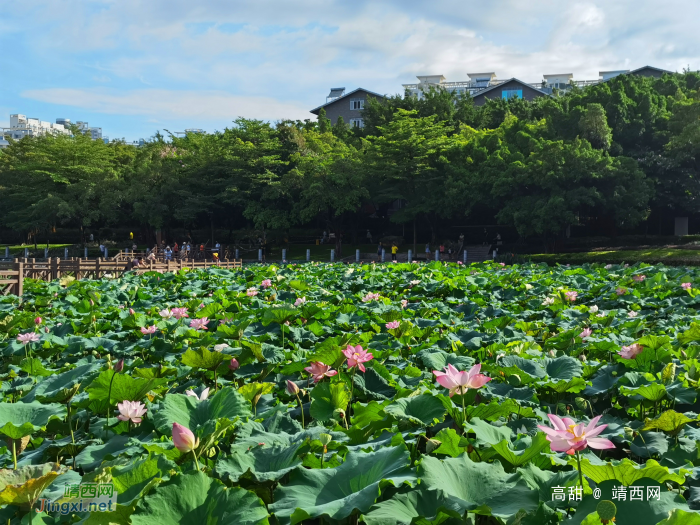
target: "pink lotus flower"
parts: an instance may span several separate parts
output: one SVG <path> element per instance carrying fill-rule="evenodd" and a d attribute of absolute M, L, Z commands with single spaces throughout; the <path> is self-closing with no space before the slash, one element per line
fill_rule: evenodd
<path fill-rule="evenodd" d="M 36 325 L 40 325 L 42 322 L 42 318 L 40 317 L 36 317 L 34 320 L 34 321 Z"/>
<path fill-rule="evenodd" d="M 19 334 L 17 337 L 17 341 L 22 344 L 25 345 L 30 343 L 37 342 L 40 340 L 40 336 L 37 334 L 32 332 L 32 333 Z"/>
<path fill-rule="evenodd" d="M 172 308 L 171 312 L 172 312 L 173 317 L 174 317 L 178 320 L 183 319 L 181 318 L 189 317 L 187 308 L 183 307 L 179 307 L 181 308 Z"/>
<path fill-rule="evenodd" d="M 399 328 L 400 324 L 399 321 L 393 321 L 385 324 L 386 328 L 392 330 L 390 329 L 395 329 Z"/>
<path fill-rule="evenodd" d="M 209 387 L 208 387 L 204 389 L 200 395 L 197 395 L 192 389 L 186 390 L 186 395 L 190 397 L 195 397 L 197 400 L 202 401 L 207 399 L 209 394 Z"/>
<path fill-rule="evenodd" d="M 579 337 L 583 339 L 589 337 L 592 333 L 592 329 L 590 328 L 585 328 L 579 335 Z"/>
<path fill-rule="evenodd" d="M 159 314 L 162 318 L 167 319 L 172 318 L 174 315 L 173 311 L 170 310 L 166 308 L 160 311 L 159 310 Z"/>
<path fill-rule="evenodd" d="M 246 294 L 247 296 L 252 297 L 256 296 L 258 294 L 258 290 L 254 288 L 250 287 L 252 288 L 247 289 Z"/>
<path fill-rule="evenodd" d="M 225 317 L 220 320 L 219 324 L 222 325 L 232 322 L 234 319 L 231 317 Z"/>
<path fill-rule="evenodd" d="M 297 298 L 294 304 L 295 308 L 296 307 L 300 306 L 306 303 L 306 301 L 307 301 L 305 297 L 299 297 L 301 298 Z"/>
<path fill-rule="evenodd" d="M 287 379 L 286 384 L 286 389 L 289 394 L 294 396 L 298 395 L 300 391 L 299 387 L 293 382 Z"/>
<path fill-rule="evenodd" d="M 623 295 L 628 291 L 624 288 L 620 287 L 616 289 L 616 294 L 619 296 Z"/>
<path fill-rule="evenodd" d="M 182 453 L 187 453 L 196 449 L 199 445 L 199 438 L 195 438 L 193 432 L 186 427 L 175 422 L 174 421 L 172 429 L 172 434 L 174 446 Z"/>
<path fill-rule="evenodd" d="M 194 329 L 197 330 L 208 330 L 207 325 L 209 321 L 207 317 L 203 317 L 203 318 L 196 319 L 192 319 L 189 324 L 189 327 Z"/>
<path fill-rule="evenodd" d="M 310 373 L 313 377 L 314 383 L 316 383 L 325 377 L 331 377 L 337 375 L 338 372 L 336 370 L 332 370 L 330 366 L 319 362 L 312 362 L 308 368 L 307 366 L 304 370 Z"/>
<path fill-rule="evenodd" d="M 574 302 L 577 298 L 578 292 L 574 291 L 567 291 L 569 292 L 565 292 L 566 299 L 571 302 Z"/>
<path fill-rule="evenodd" d="M 492 379 L 480 373 L 481 364 L 476 364 L 467 372 L 458 370 L 449 363 L 444 372 L 438 371 L 432 372 L 436 377 L 439 384 L 449 390 L 449 396 L 451 397 L 456 393 L 461 395 L 467 392 L 468 389 L 479 389 Z"/>
<path fill-rule="evenodd" d="M 571 455 L 588 447 L 596 449 L 609 449 L 616 447 L 609 439 L 594 437 L 599 435 L 607 426 L 607 424 L 596 426 L 599 420 L 602 416 L 598 416 L 594 418 L 586 425 L 576 422 L 570 418 L 566 417 L 562 418 L 553 414 L 547 414 L 554 428 L 538 424 L 538 428 L 545 433 L 553 451 L 558 452 L 565 452 Z"/>
<path fill-rule="evenodd" d="M 605 269 L 608 270 L 612 268 L 612 264 L 607 264 L 606 266 L 605 264 Z"/>
<path fill-rule="evenodd" d="M 406 308 L 406 307 L 408 304 L 408 300 L 404 299 L 403 300 L 402 298 L 401 303 L 402 308 Z"/>
<path fill-rule="evenodd" d="M 688 282 L 686 283 L 682 283 L 681 285 L 682 289 L 687 290 L 691 289 L 692 288 L 692 284 Z"/>
<path fill-rule="evenodd" d="M 238 369 L 240 365 L 236 358 L 232 358 L 229 364 L 229 369 L 234 370 L 234 371 Z"/>
<path fill-rule="evenodd" d="M 147 327 L 142 327 L 140 332 L 144 335 L 148 335 L 155 334 L 157 329 L 155 324 L 151 326 Z"/>
<path fill-rule="evenodd" d="M 463 262 L 461 261 L 457 261 L 458 266 L 459 265 L 463 265 Z"/>
<path fill-rule="evenodd" d="M 629 318 L 634 318 L 638 316 L 638 313 L 636 311 L 630 310 L 632 311 L 629 311 L 627 315 L 628 315 Z"/>
<path fill-rule="evenodd" d="M 273 285 L 270 279 L 266 279 L 261 282 L 261 286 L 264 288 L 267 288 Z"/>
<path fill-rule="evenodd" d="M 116 417 L 122 421 L 131 421 L 134 423 L 141 423 L 142 417 L 147 411 L 144 404 L 138 401 L 124 401 L 117 404 L 120 414 Z"/>
<path fill-rule="evenodd" d="M 627 359 L 633 359 L 639 354 L 643 351 L 643 346 L 639 344 L 635 343 L 629 346 L 622 346 L 620 351 L 618 353 L 622 358 Z"/>
<path fill-rule="evenodd" d="M 346 349 L 342 351 L 348 361 L 348 368 L 352 368 L 356 366 L 363 372 L 366 372 L 365 366 L 362 364 L 373 359 L 373 354 L 369 353 L 359 345 L 355 347 L 348 345 Z"/>
<path fill-rule="evenodd" d="M 129 308 L 129 314 L 131 315 L 135 315 L 135 310 L 134 312 L 133 308 Z"/>
<path fill-rule="evenodd" d="M 633 275 L 633 280 L 637 282 L 642 282 L 645 280 L 646 276 L 644 275 L 635 275 L 634 277 Z"/>
<path fill-rule="evenodd" d="M 378 300 L 380 297 L 379 293 L 372 293 L 370 292 L 365 295 L 361 300 L 363 301 L 361 302 L 368 302 L 376 300 Z"/>

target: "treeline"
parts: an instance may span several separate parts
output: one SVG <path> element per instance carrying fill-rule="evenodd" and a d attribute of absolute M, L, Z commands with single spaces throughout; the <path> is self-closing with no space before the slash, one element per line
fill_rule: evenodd
<path fill-rule="evenodd" d="M 558 97 L 541 97 L 530 103 L 519 99 L 495 100 L 476 108 L 469 97 L 456 97 L 443 91 L 429 92 L 423 100 L 396 96 L 380 103 L 372 100 L 364 111 L 365 129 L 351 129 L 341 121 L 332 123 L 322 114 L 317 121 L 282 121 L 275 124 L 238 118 L 230 128 L 214 134 L 179 137 L 157 135 L 141 149 L 117 142 L 93 141 L 82 135 L 27 138 L 14 142 L 0 153 L 0 226 L 23 232 L 47 232 L 58 226 L 86 229 L 113 225 L 140 225 L 146 229 L 206 227 L 213 221 L 226 228 L 288 229 L 296 225 L 319 224 L 334 230 L 360 222 L 372 211 L 396 202 L 390 221 L 405 225 L 407 235 L 416 224 L 433 226 L 447 219 L 463 220 L 476 210 L 489 210 L 499 223 L 515 227 L 523 238 L 557 239 L 567 227 L 589 219 L 609 224 L 610 229 L 635 227 L 656 210 L 685 215 L 699 212 L 700 170 L 696 154 L 700 144 L 700 74 L 688 72 L 656 79 L 627 75 Z"/>

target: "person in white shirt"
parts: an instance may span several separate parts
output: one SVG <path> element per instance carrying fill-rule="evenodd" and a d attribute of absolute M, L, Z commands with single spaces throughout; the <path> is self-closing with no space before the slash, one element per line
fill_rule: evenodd
<path fill-rule="evenodd" d="M 170 247 L 171 246 L 167 246 L 164 251 L 164 253 L 166 261 L 172 260 L 171 259 L 172 255 L 172 251 Z"/>

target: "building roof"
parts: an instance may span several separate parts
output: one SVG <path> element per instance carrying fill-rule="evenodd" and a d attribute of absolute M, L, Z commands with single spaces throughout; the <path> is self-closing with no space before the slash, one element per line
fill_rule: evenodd
<path fill-rule="evenodd" d="M 647 65 L 628 72 L 628 74 L 634 74 L 646 69 L 657 71 L 661 73 L 666 73 L 673 74 L 674 72 L 655 67 Z"/>
<path fill-rule="evenodd" d="M 498 88 L 501 88 L 508 83 L 513 81 L 531 90 L 539 93 L 544 96 L 552 96 L 543 91 L 534 87 L 533 86 L 518 79 L 514 77 L 499 83 L 490 87 L 484 89 L 473 95 L 472 98 L 475 99 L 492 91 Z"/>
<path fill-rule="evenodd" d="M 363 88 L 358 88 L 340 97 L 334 99 L 318 107 L 309 111 L 313 114 L 318 115 L 321 109 L 337 102 L 344 99 L 349 96 L 360 91 L 367 93 L 379 98 L 385 98 L 384 96 L 374 92 L 368 90 Z"/>

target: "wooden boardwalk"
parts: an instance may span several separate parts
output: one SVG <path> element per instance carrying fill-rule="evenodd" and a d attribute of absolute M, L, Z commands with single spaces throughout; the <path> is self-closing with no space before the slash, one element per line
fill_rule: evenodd
<path fill-rule="evenodd" d="M 100 279 L 106 277 L 119 277 L 128 271 L 132 271 L 137 273 L 158 272 L 162 273 L 179 271 L 185 269 L 204 269 L 214 267 L 225 269 L 242 269 L 242 260 L 204 261 L 181 260 L 173 261 L 143 261 L 138 267 L 130 268 L 130 264 L 122 260 L 104 259 L 87 259 L 73 258 L 69 259 L 50 258 L 46 259 L 17 259 L 13 262 L 7 263 L 0 263 L 0 295 L 12 294 L 21 296 L 23 292 L 23 280 L 27 278 L 49 281 L 70 275 L 76 279 Z"/>

